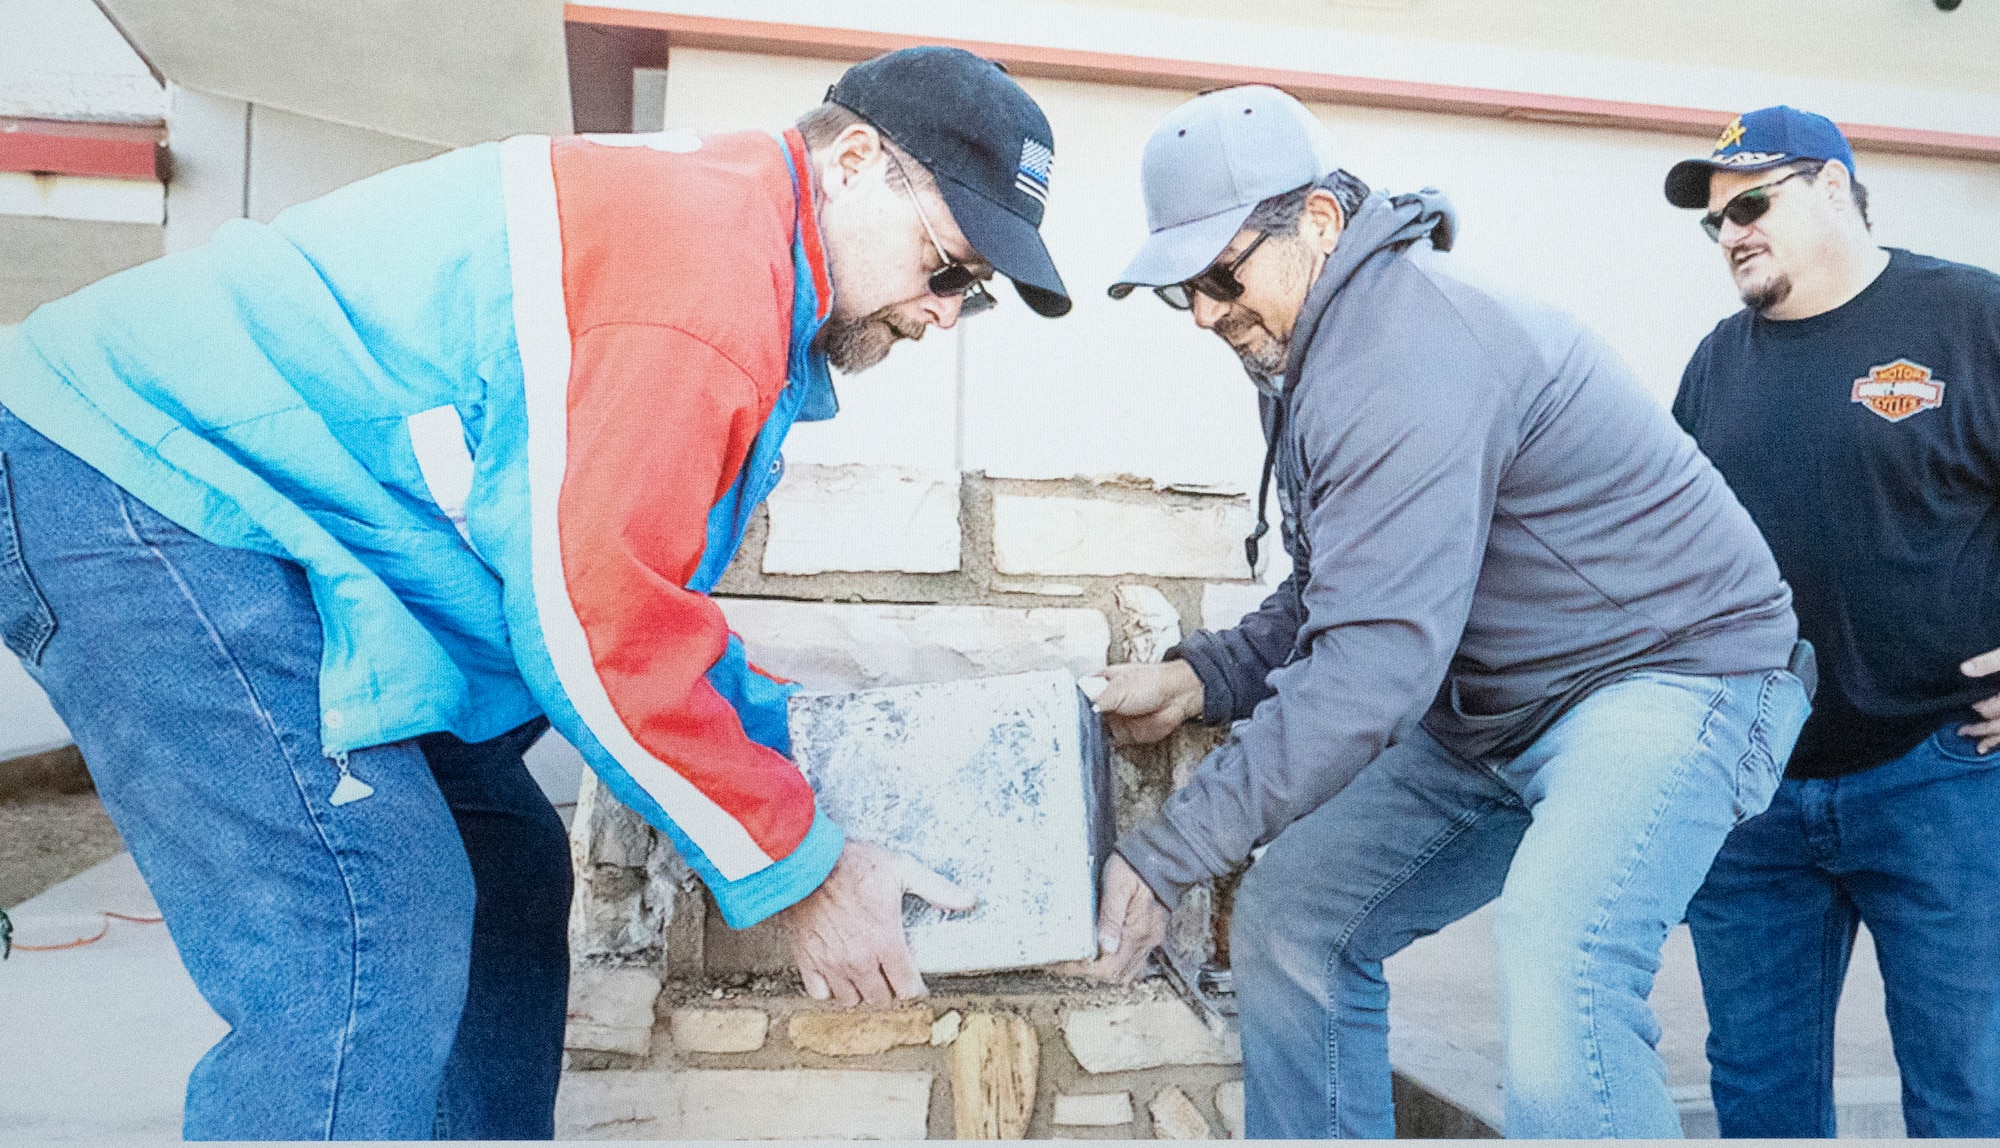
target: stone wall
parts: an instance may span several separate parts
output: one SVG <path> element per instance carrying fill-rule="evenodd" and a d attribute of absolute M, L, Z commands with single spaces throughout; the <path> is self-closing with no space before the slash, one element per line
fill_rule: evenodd
<path fill-rule="evenodd" d="M 931 979 L 932 999 L 907 1009 L 847 1012 L 803 997 L 778 925 L 730 930 L 667 842 L 586 776 L 571 833 L 579 884 L 570 927 L 575 967 L 560 1134 L 580 1138 L 825 1138 L 1212 1137 L 1241 1135 L 1240 1057 L 1233 1031 L 1213 1031 L 1160 981 L 1114 987 L 1043 972 Z M 794 466 L 758 518 L 715 595 L 757 664 L 816 690 L 841 690 L 1062 668 L 1082 676 L 1117 660 L 1156 660 L 1189 629 L 1230 625 L 1268 591 L 1247 575 L 1241 544 L 1255 517 L 1243 496 L 1158 487 L 1127 477 L 1047 481 L 940 475 L 894 466 Z M 1213 732 L 1189 727 L 1162 745 L 1113 753 L 1119 829 L 1152 812 L 1217 740 Z M 1174 946 L 1194 963 L 1227 963 L 1225 898 L 1206 888 L 1190 893 L 1173 920 Z"/>

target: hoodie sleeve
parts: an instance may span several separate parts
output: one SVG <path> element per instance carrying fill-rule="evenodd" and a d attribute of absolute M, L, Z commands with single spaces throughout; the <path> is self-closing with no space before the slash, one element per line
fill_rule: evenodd
<path fill-rule="evenodd" d="M 1292 575 L 1237 625 L 1223 631 L 1195 631 L 1167 655 L 1186 661 L 1202 683 L 1204 691 L 1203 723 L 1218 726 L 1249 718 L 1256 705 L 1270 695 L 1268 675 L 1287 660 L 1295 644 L 1302 617 L 1300 602 L 1301 572 L 1295 566 Z"/>
<path fill-rule="evenodd" d="M 1241 865 L 1251 851 L 1339 792 L 1385 747 L 1397 723 L 1435 698 L 1467 621 L 1501 477 L 1515 448 L 1498 381 L 1475 342 L 1454 314 L 1433 312 L 1436 318 L 1421 340 L 1374 339 L 1373 353 L 1343 349 L 1339 364 L 1323 349 L 1307 358 L 1292 411 L 1306 464 L 1303 529 L 1309 538 L 1310 569 L 1298 591 L 1305 656 L 1271 673 L 1273 692 L 1148 823 L 1128 833 L 1117 848 L 1165 904 L 1174 905 L 1187 887 Z"/>

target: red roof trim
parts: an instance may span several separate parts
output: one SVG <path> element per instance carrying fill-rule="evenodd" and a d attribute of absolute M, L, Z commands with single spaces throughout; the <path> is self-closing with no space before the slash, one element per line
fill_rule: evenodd
<path fill-rule="evenodd" d="M 162 179 L 166 132 L 163 126 L 96 123 L 0 117 L 0 171 L 26 172 L 153 181 Z"/>
<path fill-rule="evenodd" d="M 1016 75 L 1190 91 L 1248 83 L 1271 84 L 1307 101 L 1711 137 L 1728 123 L 1734 112 L 1213 63 L 846 29 L 568 4 L 565 17 L 569 22 L 655 29 L 667 32 L 672 46 L 823 59 L 858 60 L 901 47 L 930 42 L 957 46 L 1000 62 Z M 1854 147 L 1879 152 L 2000 162 L 2000 137 L 1859 124 L 1841 124 Z"/>

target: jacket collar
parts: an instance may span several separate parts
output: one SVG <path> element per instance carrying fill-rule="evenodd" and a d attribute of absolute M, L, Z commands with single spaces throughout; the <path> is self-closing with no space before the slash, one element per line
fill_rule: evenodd
<path fill-rule="evenodd" d="M 839 406 L 826 357 L 816 346 L 817 337 L 833 307 L 833 290 L 829 265 L 817 215 L 817 189 L 808 149 L 801 134 L 795 128 L 783 131 L 781 140 L 795 192 L 794 281 L 794 305 L 788 357 L 788 376 L 792 384 L 805 387 L 805 394 L 796 416 L 798 421 L 822 421 L 836 416 Z"/>

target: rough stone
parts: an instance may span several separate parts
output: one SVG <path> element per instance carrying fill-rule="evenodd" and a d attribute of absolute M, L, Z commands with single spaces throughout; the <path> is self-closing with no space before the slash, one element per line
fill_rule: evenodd
<path fill-rule="evenodd" d="M 1052 1124 L 1070 1126 L 1094 1126 L 1103 1127 L 1129 1124 L 1135 1116 L 1129 1092 L 1112 1092 L 1108 1093 L 1060 1094 L 1055 1098 L 1052 1119 Z"/>
<path fill-rule="evenodd" d="M 580 781 L 577 805 L 571 826 L 571 850 L 575 884 L 568 926 L 572 960 L 580 963 L 650 963 L 660 958 L 678 887 L 693 878 L 669 845 L 586 771 Z"/>
<path fill-rule="evenodd" d="M 1239 1080 L 1225 1082 L 1217 1086 L 1214 1093 L 1214 1105 L 1224 1125 L 1227 1138 L 1240 1140 L 1245 1138 L 1245 1119 L 1244 1082 Z"/>
<path fill-rule="evenodd" d="M 833 1056 L 862 1056 L 878 1054 L 894 1047 L 929 1044 L 933 1017 L 928 1005 L 885 1011 L 852 1011 L 803 1013 L 790 1018 L 788 1029 L 792 1044 L 799 1050 Z"/>
<path fill-rule="evenodd" d="M 1095 954 L 1094 864 L 1108 834 L 1097 815 L 1110 801 L 1098 785 L 1103 776 L 1101 729 L 1067 671 L 1047 672 L 839 694 L 796 696 L 790 705 L 794 760 L 819 795 L 821 811 L 854 837 L 887 846 L 956 882 L 979 899 L 975 909 L 954 913 L 912 900 L 903 918 L 916 966 L 924 974 L 1016 969 L 1089 958 Z"/>
<path fill-rule="evenodd" d="M 1245 573 L 1242 541 L 1255 524 L 1247 501 L 1216 499 L 1209 505 L 1193 506 L 1100 499 L 998 495 L 993 504 L 994 564 L 1000 574 L 1030 576 L 1118 575 L 1133 574 L 1190 578 L 1231 578 Z"/>
<path fill-rule="evenodd" d="M 885 1072 L 842 1070 L 803 1070 L 677 1069 L 669 1072 L 608 1070 L 566 1074 L 558 1097 L 556 1128 L 557 1139 L 627 1140 L 838 1139 L 924 1140 L 933 1075 L 927 1072 Z"/>
<path fill-rule="evenodd" d="M 1215 631 L 1234 627 L 1247 615 L 1257 609 L 1272 592 L 1273 587 L 1252 583 L 1210 584 L 1204 586 L 1202 600 L 1202 628 Z"/>
<path fill-rule="evenodd" d="M 700 1008 L 683 1008 L 673 1011 L 670 1020 L 670 1032 L 673 1045 L 678 1050 L 701 1053 L 738 1053 L 756 1051 L 764 1046 L 770 1018 L 761 1010 L 745 1008 L 704 1009 Z"/>
<path fill-rule="evenodd" d="M 1153 1139 L 1205 1140 L 1214 1138 L 1211 1127 L 1189 1097 L 1178 1087 L 1170 1086 L 1161 1090 L 1147 1106 L 1153 1122 Z"/>
<path fill-rule="evenodd" d="M 656 977 L 646 969 L 585 967 L 573 970 L 570 980 L 566 1031 L 564 1047 L 573 1050 L 621 1053 L 644 1057 L 649 1051 L 654 1019 L 653 1006 L 661 987 Z"/>
<path fill-rule="evenodd" d="M 1148 663 L 1160 661 L 1169 649 L 1181 641 L 1179 613 L 1158 589 L 1144 584 L 1125 584 L 1117 587 L 1113 595 L 1121 613 L 1121 627 L 1126 661 Z"/>
<path fill-rule="evenodd" d="M 755 664 L 814 690 L 843 690 L 966 679 L 1059 668 L 1081 676 L 1104 668 L 1110 639 L 1109 623 L 1099 610 L 1077 608 L 1016 609 L 975 606 L 916 606 L 812 603 L 765 599 L 718 599 L 718 603 Z"/>
<path fill-rule="evenodd" d="M 951 1045 L 959 1036 L 963 1018 L 959 1012 L 952 1009 L 936 1019 L 931 1028 L 930 1044 L 934 1047 L 943 1047 Z"/>
<path fill-rule="evenodd" d="M 1092 1074 L 1148 1069 L 1169 1065 L 1234 1064 L 1241 1063 L 1240 1039 L 1233 1033 L 1220 1039 L 1180 1000 L 1161 1000 L 1144 1003 L 1072 1010 L 1065 1019 L 1063 1029 L 1066 1042 L 1079 1065 Z"/>
<path fill-rule="evenodd" d="M 959 475 L 935 475 L 904 467 L 849 465 L 802 465 L 792 466 L 768 500 L 770 528 L 761 566 L 766 573 L 803 575 L 851 571 L 950 572 L 960 567 Z"/>
<path fill-rule="evenodd" d="M 953 1096 L 956 1139 L 1023 1139 L 1034 1108 L 1039 1062 L 1039 1041 L 1033 1027 L 1022 1017 L 1005 1014 L 978 1013 L 968 1018 L 949 1055 Z"/>

